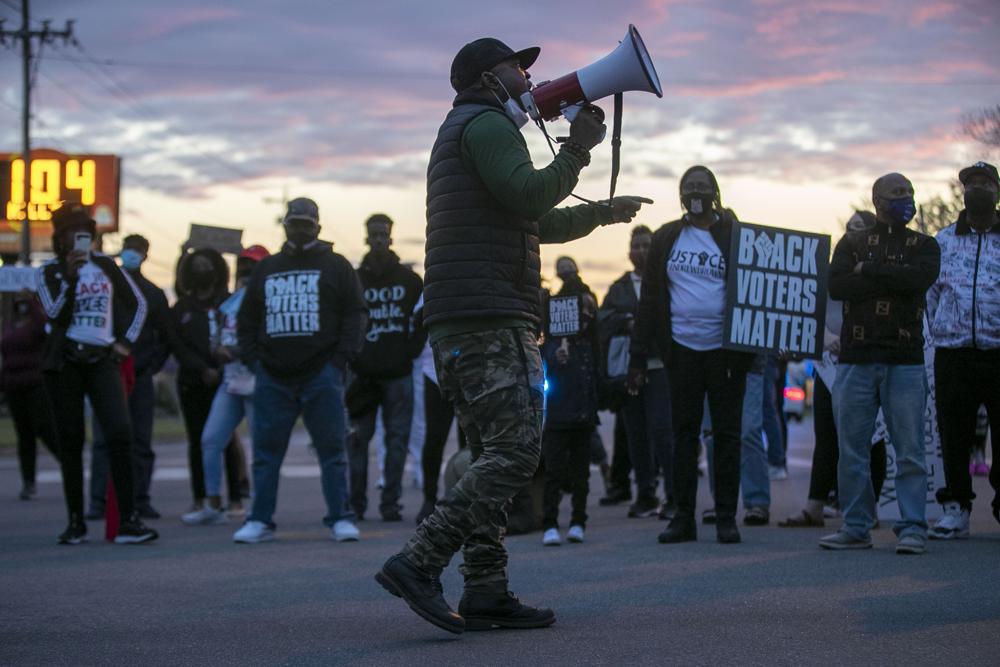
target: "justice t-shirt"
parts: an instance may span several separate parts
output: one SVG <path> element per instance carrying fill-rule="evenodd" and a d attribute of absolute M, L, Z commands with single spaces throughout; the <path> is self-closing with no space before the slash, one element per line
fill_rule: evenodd
<path fill-rule="evenodd" d="M 95 346 L 106 347 L 114 343 L 112 314 L 113 286 L 108 276 L 92 261 L 89 261 L 79 270 L 72 318 L 66 333 L 67 338 L 76 342 Z"/>
<path fill-rule="evenodd" d="M 691 225 L 685 225 L 678 238 L 667 261 L 666 269 L 670 287 L 672 330 L 673 340 L 686 347 L 701 351 L 718 349 L 722 347 L 726 295 L 725 272 L 725 261 L 721 251 L 709 231 L 700 229 Z"/>

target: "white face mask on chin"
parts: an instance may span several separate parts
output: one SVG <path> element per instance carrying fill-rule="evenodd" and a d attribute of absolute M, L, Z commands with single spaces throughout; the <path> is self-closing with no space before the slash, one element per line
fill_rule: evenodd
<path fill-rule="evenodd" d="M 519 129 L 523 128 L 529 121 L 529 115 L 523 110 L 519 104 L 506 88 L 502 82 L 498 78 L 498 82 L 508 97 L 507 101 L 503 105 L 505 113 Z M 499 103 L 501 99 L 491 90 Z"/>

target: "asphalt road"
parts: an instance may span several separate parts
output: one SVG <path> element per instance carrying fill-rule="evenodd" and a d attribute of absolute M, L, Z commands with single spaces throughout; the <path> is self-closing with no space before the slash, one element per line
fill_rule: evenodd
<path fill-rule="evenodd" d="M 895 556 L 890 529 L 875 531 L 875 549 L 862 552 L 821 552 L 815 541 L 838 522 L 819 529 L 743 528 L 743 545 L 719 545 L 711 527 L 701 527 L 697 543 L 663 546 L 655 541 L 664 524 L 654 519 L 625 519 L 625 507 L 601 508 L 595 503 L 602 489 L 595 473 L 586 544 L 543 548 L 540 534 L 508 538 L 512 588 L 525 601 L 554 607 L 559 621 L 547 630 L 470 633 L 455 638 L 425 623 L 373 581 L 373 573 L 409 536 L 420 497 L 407 477 L 405 523 L 363 522 L 361 543 L 334 544 L 319 521 L 324 513 L 315 466 L 300 434 L 293 443 L 279 497 L 278 540 L 268 545 L 234 545 L 229 538 L 238 525 L 190 528 L 177 520 L 190 501 L 183 472 L 184 450 L 180 444 L 161 444 L 159 478 L 154 484 L 154 500 L 165 517 L 153 523 L 163 535 L 155 544 L 133 547 L 104 544 L 102 522 L 90 522 L 91 543 L 77 547 L 56 546 L 55 538 L 66 522 L 54 461 L 43 457 L 39 498 L 29 502 L 17 501 L 18 478 L 14 457 L 0 458 L 0 665 L 174 664 L 251 665 L 299 664 L 474 665 L 594 664 L 727 665 L 927 664 L 1000 665 L 1000 527 L 987 512 L 991 492 L 982 477 L 976 480 L 980 501 L 974 511 L 972 540 L 933 544 L 925 557 Z M 797 512 L 807 493 L 811 432 L 808 424 L 792 427 L 791 479 L 773 484 L 773 517 Z M 462 579 L 452 566 L 443 577 L 447 597 L 457 606 Z"/>

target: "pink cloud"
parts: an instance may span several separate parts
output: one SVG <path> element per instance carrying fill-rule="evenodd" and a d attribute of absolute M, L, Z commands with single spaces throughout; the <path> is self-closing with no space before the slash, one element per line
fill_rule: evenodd
<path fill-rule="evenodd" d="M 241 15 L 239 11 L 232 9 L 204 7 L 170 11 L 157 12 L 146 25 L 139 29 L 139 40 L 146 40 L 158 38 L 192 26 L 229 21 Z"/>
<path fill-rule="evenodd" d="M 845 79 L 846 75 L 841 71 L 821 71 L 811 74 L 771 77 L 762 77 L 756 80 L 727 85 L 713 86 L 685 86 L 674 90 L 681 95 L 715 98 L 741 97 L 757 95 L 763 93 L 807 86 L 813 86 Z"/>
<path fill-rule="evenodd" d="M 910 17 L 909 22 L 913 27 L 921 27 L 929 21 L 947 16 L 952 13 L 957 9 L 957 4 L 950 2 L 937 2 L 920 7 L 914 11 L 913 15 Z"/>

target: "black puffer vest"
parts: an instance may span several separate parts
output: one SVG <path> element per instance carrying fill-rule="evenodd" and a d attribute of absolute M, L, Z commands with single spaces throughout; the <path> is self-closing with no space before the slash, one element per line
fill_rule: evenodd
<path fill-rule="evenodd" d="M 428 177 L 424 307 L 424 325 L 466 318 L 516 317 L 540 323 L 540 260 L 537 222 L 523 219 L 508 211 L 487 189 L 479 177 L 464 164 L 461 155 L 461 141 L 466 124 L 482 113 L 504 113 L 497 107 L 476 103 L 458 104 L 449 113 L 439 131 L 430 159 Z"/>

